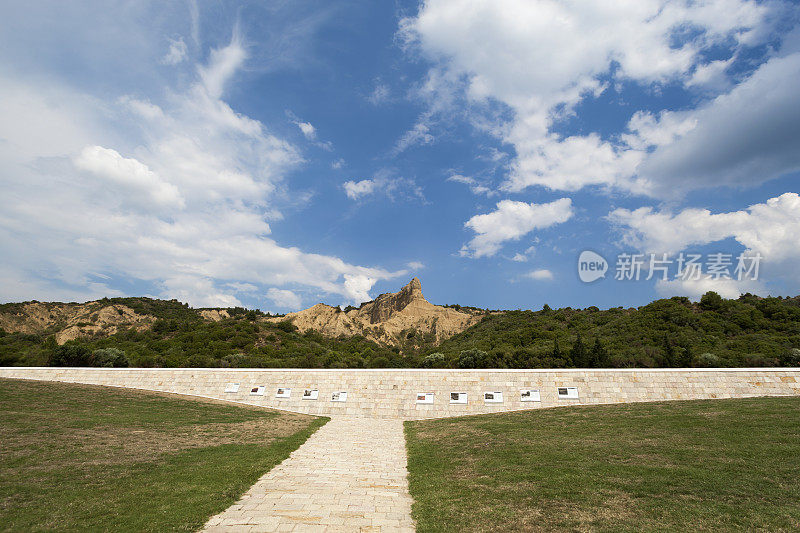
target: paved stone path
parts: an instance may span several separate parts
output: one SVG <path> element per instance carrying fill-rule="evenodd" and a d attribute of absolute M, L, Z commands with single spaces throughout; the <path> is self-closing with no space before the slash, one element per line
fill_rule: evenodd
<path fill-rule="evenodd" d="M 402 421 L 365 418 L 334 418 L 316 432 L 282 463 L 260 478 L 238 502 L 206 523 L 204 531 L 211 532 L 251 531 L 255 532 L 312 531 L 361 532 L 414 532 L 414 524 L 410 516 L 412 498 L 408 493 L 405 444 Z"/>

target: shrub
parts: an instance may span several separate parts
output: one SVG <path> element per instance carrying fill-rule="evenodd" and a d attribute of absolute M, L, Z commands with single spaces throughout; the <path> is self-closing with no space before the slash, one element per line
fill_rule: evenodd
<path fill-rule="evenodd" d="M 471 349 L 460 352 L 458 360 L 458 367 L 464 369 L 486 368 L 489 360 L 489 354 L 484 351 L 476 349 Z"/>
<path fill-rule="evenodd" d="M 781 366 L 792 367 L 796 367 L 800 366 L 800 349 L 792 348 L 781 355 L 780 362 Z"/>
<path fill-rule="evenodd" d="M 52 351 L 48 360 L 48 366 L 79 367 L 91 366 L 92 358 L 92 354 L 86 347 L 78 345 L 63 345 L 57 347 Z"/>
<path fill-rule="evenodd" d="M 297 327 L 289 320 L 285 320 L 277 323 L 274 326 L 278 329 L 285 332 L 290 333 L 297 331 Z"/>
<path fill-rule="evenodd" d="M 435 352 L 423 358 L 421 366 L 425 368 L 439 368 L 443 366 L 445 361 L 444 353 Z"/>
<path fill-rule="evenodd" d="M 716 367 L 720 366 L 721 360 L 718 356 L 712 353 L 702 353 L 698 358 L 698 366 L 705 367 Z"/>
<path fill-rule="evenodd" d="M 124 367 L 129 367 L 130 363 L 124 351 L 116 348 L 103 348 L 92 351 L 93 366 L 102 367 L 115 367 L 119 368 Z"/>

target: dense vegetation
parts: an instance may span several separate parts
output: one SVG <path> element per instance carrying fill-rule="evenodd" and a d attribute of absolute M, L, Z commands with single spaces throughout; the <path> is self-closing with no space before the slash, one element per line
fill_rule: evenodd
<path fill-rule="evenodd" d="M 384 347 L 359 336 L 332 339 L 313 332 L 299 333 L 290 322 L 267 322 L 263 312 L 238 308 L 227 310 L 231 318 L 215 322 L 204 320 L 197 311 L 179 302 L 136 298 L 113 298 L 99 302 L 124 304 L 139 313 L 157 317 L 152 327 L 143 331 L 123 329 L 111 336 L 100 335 L 57 346 L 54 336 L 63 323 L 37 334 L 8 333 L 0 329 L 0 365 L 215 367 L 315 367 L 338 368 L 397 367 L 508 368 L 748 366 L 800 366 L 800 298 L 761 298 L 747 294 L 735 300 L 724 300 L 715 293 L 707 293 L 698 304 L 681 297 L 658 300 L 637 309 L 550 309 L 547 305 L 540 311 L 487 312 L 481 322 L 436 346 L 412 330 L 408 332 L 408 342 L 398 347 Z M 7 311 L 20 304 L 5 304 L 0 311 Z"/>
<path fill-rule="evenodd" d="M 800 363 L 800 298 L 761 298 L 748 294 L 734 300 L 726 300 L 710 291 L 696 304 L 682 297 L 658 300 L 637 309 L 614 308 L 602 311 L 593 306 L 582 310 L 569 308 L 553 310 L 546 306 L 540 311 L 511 311 L 487 316 L 479 323 L 428 351 L 427 361 L 433 366 L 456 367 L 500 367 L 523 368 L 590 367 L 796 366 Z"/>

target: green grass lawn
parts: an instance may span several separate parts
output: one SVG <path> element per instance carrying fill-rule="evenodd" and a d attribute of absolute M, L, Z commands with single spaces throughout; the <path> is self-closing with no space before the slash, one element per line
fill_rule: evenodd
<path fill-rule="evenodd" d="M 425 421 L 406 422 L 410 488 L 418 531 L 677 531 L 800 531 L 800 398 L 761 398 L 755 399 L 670 402 L 552 409 Z"/>
<path fill-rule="evenodd" d="M 326 419 L 146 392 L 82 385 L 0 379 L 0 531 L 89 530 L 142 531 L 197 530 L 208 518 L 233 504 L 256 480 L 300 446 Z"/>

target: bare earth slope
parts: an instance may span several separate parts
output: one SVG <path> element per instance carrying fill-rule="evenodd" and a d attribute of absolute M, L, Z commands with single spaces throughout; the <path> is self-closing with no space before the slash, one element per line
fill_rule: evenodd
<path fill-rule="evenodd" d="M 97 301 L 82 303 L 43 303 L 34 301 L 17 305 L 0 313 L 0 328 L 8 332 L 16 332 L 32 334 L 55 330 L 56 343 L 61 344 L 74 339 L 98 334 L 105 335 L 114 335 L 121 326 L 138 330 L 149 328 L 156 319 L 148 315 L 140 315 L 127 306 L 119 304 L 104 305 Z"/>
<path fill-rule="evenodd" d="M 289 319 L 301 331 L 314 330 L 331 337 L 361 335 L 373 341 L 392 346 L 400 344 L 403 336 L 413 330 L 417 334 L 422 334 L 437 344 L 441 341 L 462 331 L 480 320 L 479 316 L 431 304 L 423 297 L 420 280 L 415 278 L 398 292 L 382 294 L 372 301 L 364 303 L 357 309 L 343 311 L 337 307 L 320 304 L 298 312 L 288 314 L 285 318 L 271 319 L 276 321 Z"/>

